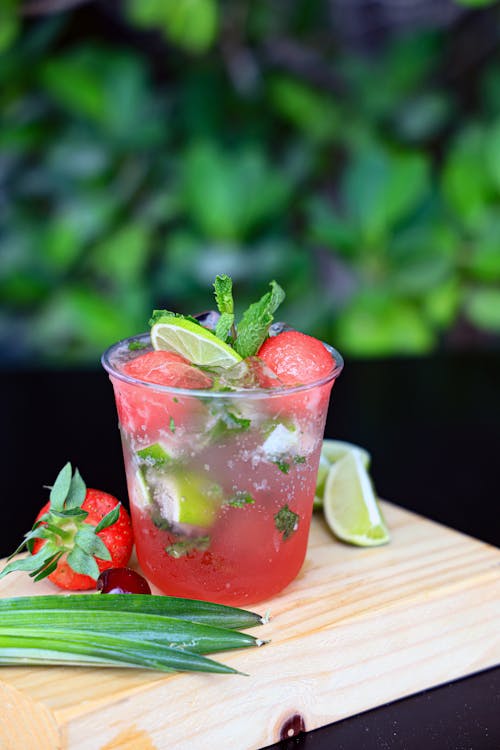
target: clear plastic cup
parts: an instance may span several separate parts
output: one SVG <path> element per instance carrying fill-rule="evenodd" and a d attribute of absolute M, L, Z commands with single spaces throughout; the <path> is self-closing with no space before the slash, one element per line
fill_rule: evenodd
<path fill-rule="evenodd" d="M 145 576 L 167 594 L 242 606 L 264 600 L 279 592 L 295 578 L 305 558 L 322 441 L 331 388 L 343 365 L 342 357 L 327 345 L 333 359 L 331 373 L 314 383 L 291 387 L 221 390 L 176 388 L 148 383 L 125 374 L 122 369 L 126 361 L 151 349 L 149 333 L 114 344 L 103 355 L 102 362 L 113 384 L 119 420 L 137 556 Z"/>

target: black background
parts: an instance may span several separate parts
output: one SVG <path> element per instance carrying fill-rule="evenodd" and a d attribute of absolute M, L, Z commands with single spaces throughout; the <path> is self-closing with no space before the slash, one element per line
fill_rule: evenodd
<path fill-rule="evenodd" d="M 334 387 L 325 435 L 352 441 L 366 447 L 372 453 L 372 476 L 379 494 L 405 507 L 496 545 L 500 545 L 500 353 L 450 355 L 426 359 L 350 362 Z M 88 485 L 107 490 L 126 502 L 124 475 L 112 390 L 105 372 L 4 371 L 0 372 L 2 511 L 0 526 L 0 557 L 13 550 L 48 496 L 42 485 L 51 484 L 66 459 L 78 466 Z M 422 750 L 498 750 L 500 746 L 500 669 L 495 669 L 381 708 L 282 743 L 281 750 L 295 748 L 348 750 Z"/>

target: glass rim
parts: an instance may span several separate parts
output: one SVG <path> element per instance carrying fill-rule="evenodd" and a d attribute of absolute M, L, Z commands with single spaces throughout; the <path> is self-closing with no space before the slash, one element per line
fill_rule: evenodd
<path fill-rule="evenodd" d="M 312 382 L 291 386 L 286 386 L 274 388 L 242 388 L 229 391 L 215 391 L 207 389 L 191 389 L 162 385 L 145 381 L 122 372 L 112 363 L 111 358 L 118 349 L 134 341 L 142 344 L 146 339 L 150 344 L 150 332 L 140 334 L 125 338 L 109 346 L 102 355 L 101 364 L 111 377 L 131 385 L 142 387 L 155 392 L 202 398 L 269 398 L 298 393 L 311 390 L 316 387 L 324 385 L 336 379 L 343 369 L 344 361 L 339 352 L 327 343 L 321 342 L 332 356 L 334 363 L 332 370 L 326 375 Z"/>

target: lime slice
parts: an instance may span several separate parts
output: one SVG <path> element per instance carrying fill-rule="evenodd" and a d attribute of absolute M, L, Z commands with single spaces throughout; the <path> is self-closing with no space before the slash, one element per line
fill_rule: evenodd
<path fill-rule="evenodd" d="M 218 367 L 227 368 L 242 360 L 239 354 L 204 327 L 186 319 L 173 316 L 167 316 L 162 318 L 154 324 L 151 330 L 151 340 L 155 350 L 164 350 L 176 352 L 195 365 L 207 367 Z"/>
<path fill-rule="evenodd" d="M 143 508 L 148 503 L 156 508 L 162 520 L 171 525 L 208 528 L 214 523 L 223 499 L 221 488 L 209 479 L 194 473 L 179 471 L 172 473 L 158 471 L 156 467 L 143 465 L 138 471 L 136 476 L 139 495 L 143 497 Z"/>
<path fill-rule="evenodd" d="M 137 507 L 143 509 L 150 505 L 152 499 L 150 491 L 144 475 L 143 468 L 141 467 L 136 471 L 134 489 L 134 501 Z"/>
<path fill-rule="evenodd" d="M 344 441 L 324 439 L 321 451 L 313 509 L 317 509 L 323 507 L 323 498 L 326 479 L 330 466 L 349 452 L 358 452 L 365 469 L 368 469 L 371 461 L 371 456 L 366 450 L 354 444 Z"/>
<path fill-rule="evenodd" d="M 331 440 L 325 439 L 323 443 L 321 455 L 331 464 L 343 457 L 347 452 L 356 452 L 359 454 L 365 468 L 368 469 L 370 464 L 371 458 L 370 454 L 363 448 L 349 442 L 337 440 Z"/>
<path fill-rule="evenodd" d="M 137 451 L 137 455 L 146 465 L 159 467 L 171 461 L 171 457 L 170 455 L 162 444 L 158 442 Z"/>
<path fill-rule="evenodd" d="M 324 514 L 329 527 L 337 537 L 344 541 L 360 546 L 377 546 L 389 542 L 390 536 L 375 496 L 372 484 L 359 453 L 354 451 L 350 451 L 330 467 L 326 480 L 324 494 Z"/>

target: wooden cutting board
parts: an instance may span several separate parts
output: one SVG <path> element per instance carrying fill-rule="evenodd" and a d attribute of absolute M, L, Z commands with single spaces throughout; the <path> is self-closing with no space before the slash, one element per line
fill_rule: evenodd
<path fill-rule="evenodd" d="M 500 663 L 500 550 L 384 502 L 383 507 L 394 538 L 390 545 L 373 549 L 354 548 L 334 541 L 321 519 L 314 519 L 307 559 L 297 580 L 282 594 L 254 609 L 271 612 L 271 622 L 253 632 L 273 641 L 263 648 L 222 654 L 219 659 L 250 675 L 242 676 L 183 674 L 166 676 L 145 670 L 41 667 L 35 668 L 0 667 L 0 750 L 64 750 L 205 750 L 209 748 L 237 748 L 243 750 L 265 747 L 303 727 L 310 730 L 416 692 Z M 0 582 L 0 596 L 55 593 L 51 583 L 32 584 L 25 574 L 13 574 Z"/>

